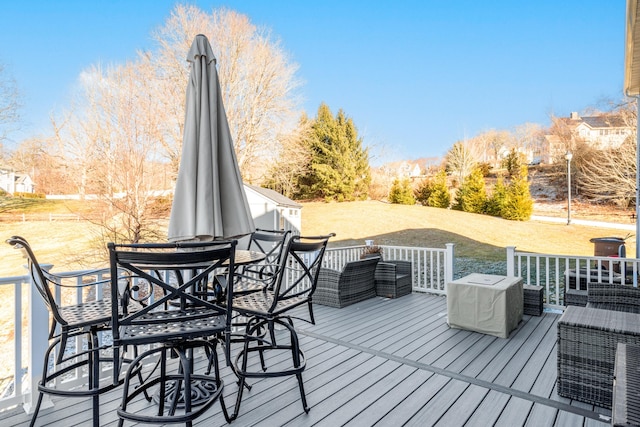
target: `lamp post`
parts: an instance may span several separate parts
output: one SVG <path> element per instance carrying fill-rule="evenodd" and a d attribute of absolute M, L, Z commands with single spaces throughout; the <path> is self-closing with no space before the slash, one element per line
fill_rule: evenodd
<path fill-rule="evenodd" d="M 565 158 L 567 162 L 567 187 L 568 193 L 567 204 L 568 207 L 567 212 L 567 225 L 570 225 L 571 221 L 571 167 L 572 153 L 569 151 L 566 152 Z"/>

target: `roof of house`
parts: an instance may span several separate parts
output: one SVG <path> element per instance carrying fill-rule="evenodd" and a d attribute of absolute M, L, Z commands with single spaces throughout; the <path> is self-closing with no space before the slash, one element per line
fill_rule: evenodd
<path fill-rule="evenodd" d="M 19 173 L 15 174 L 15 182 L 18 184 L 23 184 L 31 180 L 28 174 L 17 174 Z"/>
<path fill-rule="evenodd" d="M 277 205 L 298 208 L 302 208 L 302 205 L 279 193 L 273 190 L 257 186 L 247 184 L 243 184 L 248 188 L 268 199 L 274 201 Z"/>
<path fill-rule="evenodd" d="M 576 113 L 576 116 L 562 119 L 569 127 L 575 128 L 583 123 L 593 129 L 604 128 L 625 128 L 629 127 L 622 117 L 610 114 L 606 114 L 595 116 L 578 116 Z"/>
<path fill-rule="evenodd" d="M 628 126 L 621 117 L 608 115 L 601 116 L 594 116 L 582 117 L 583 122 L 588 125 L 592 128 L 599 128 L 622 127 L 628 127 Z"/>

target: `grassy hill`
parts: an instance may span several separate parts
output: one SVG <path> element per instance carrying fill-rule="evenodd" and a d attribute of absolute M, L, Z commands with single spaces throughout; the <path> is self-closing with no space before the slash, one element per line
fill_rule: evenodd
<path fill-rule="evenodd" d="M 447 243 L 455 243 L 457 256 L 489 260 L 504 260 L 506 246 L 516 246 L 518 250 L 542 253 L 576 255 L 593 255 L 593 244 L 588 240 L 593 237 L 616 236 L 623 237 L 627 233 L 611 229 L 535 221 L 508 221 L 500 218 L 452 210 L 415 206 L 394 205 L 373 201 L 347 203 L 306 203 L 302 210 L 303 232 L 307 234 L 317 234 L 331 231 L 337 234 L 331 244 L 342 246 L 364 244 L 364 239 L 373 239 L 377 244 L 434 247 L 443 247 Z M 635 239 L 627 240 L 627 256 L 634 256 Z"/>
<path fill-rule="evenodd" d="M 518 250 L 552 254 L 593 255 L 593 244 L 588 241 L 593 237 L 616 236 L 623 237 L 626 233 L 619 230 L 533 221 L 517 222 L 481 215 L 451 210 L 414 206 L 393 205 L 376 201 L 342 203 L 303 203 L 302 216 L 303 234 L 312 235 L 334 232 L 338 235 L 332 240 L 330 246 L 364 245 L 364 239 L 373 239 L 377 244 L 386 245 L 433 247 L 443 248 L 446 243 L 454 243 L 457 256 L 493 261 L 505 259 L 505 246 L 516 246 Z M 0 238 L 4 240 L 12 235 L 21 235 L 29 240 L 41 262 L 54 264 L 54 270 L 63 271 L 97 266 L 100 262 L 96 256 L 96 243 L 99 230 L 96 226 L 82 221 L 42 221 L 10 222 L 2 221 L 0 225 Z M 24 274 L 23 263 L 20 252 L 12 249 L 6 244 L 0 243 L 0 277 L 4 277 Z M 627 256 L 634 256 L 635 239 L 627 240 Z M 60 212 L 69 212 L 69 204 L 55 204 Z"/>

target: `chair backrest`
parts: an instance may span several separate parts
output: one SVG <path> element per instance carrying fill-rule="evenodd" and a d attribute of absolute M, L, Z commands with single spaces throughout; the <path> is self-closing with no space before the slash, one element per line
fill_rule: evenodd
<path fill-rule="evenodd" d="M 613 283 L 607 283 L 591 282 L 587 284 L 588 304 L 593 307 L 619 311 L 631 312 L 636 313 L 640 312 L 640 289 L 631 285 L 625 285 Z"/>
<path fill-rule="evenodd" d="M 323 235 L 325 236 L 293 236 L 289 239 L 279 270 L 275 288 L 273 293 L 274 297 L 270 310 L 272 312 L 276 309 L 279 301 L 294 298 L 309 299 L 315 291 L 319 273 L 326 248 L 329 239 L 336 234 Z"/>
<path fill-rule="evenodd" d="M 287 240 L 290 234 L 290 230 L 271 230 L 257 229 L 252 233 L 248 247 L 248 250 L 262 253 L 266 255 L 264 260 L 259 263 L 250 264 L 242 268 L 242 273 L 247 275 L 252 274 L 259 279 L 264 280 L 275 280 L 285 249 Z"/>
<path fill-rule="evenodd" d="M 27 265 L 28 273 L 33 284 L 42 298 L 49 311 L 51 312 L 54 322 L 62 325 L 67 325 L 66 321 L 61 315 L 58 309 L 58 305 L 52 291 L 52 287 L 59 284 L 54 280 L 52 276 L 43 270 L 37 260 L 29 244 L 25 238 L 18 236 L 13 236 L 5 241 L 17 249 L 21 249 L 27 259 Z"/>
<path fill-rule="evenodd" d="M 233 281 L 236 240 L 192 243 L 143 244 L 117 245 L 112 243 L 108 244 L 112 282 L 112 323 L 113 339 L 116 346 L 131 343 L 139 344 L 157 342 L 173 337 L 185 339 L 203 332 L 196 330 L 190 331 L 181 323 L 218 316 L 225 316 L 224 326 L 230 334 L 231 312 L 224 307 L 230 307 L 233 296 L 232 286 L 226 286 Z M 142 293 L 147 300 L 143 308 L 134 312 L 128 312 L 123 301 L 117 301 L 116 292 L 124 284 L 129 289 L 121 293 L 135 298 L 135 292 Z M 121 334 L 121 328 L 133 328 L 162 323 L 162 330 L 133 337 L 129 335 L 125 338 Z M 222 293 L 214 294 L 215 283 L 226 289 L 226 297 Z"/>
<path fill-rule="evenodd" d="M 271 264 L 279 264 L 287 239 L 290 234 L 290 230 L 274 230 L 256 229 L 251 236 L 248 249 L 266 254 L 266 260 Z"/>
<path fill-rule="evenodd" d="M 375 274 L 376 267 L 380 260 L 379 256 L 352 261 L 346 263 L 340 276 L 340 281 L 347 281 L 351 282 L 357 280 L 361 280 L 373 283 Z"/>

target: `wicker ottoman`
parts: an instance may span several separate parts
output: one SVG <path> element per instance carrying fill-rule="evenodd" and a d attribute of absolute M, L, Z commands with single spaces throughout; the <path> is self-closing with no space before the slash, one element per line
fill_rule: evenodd
<path fill-rule="evenodd" d="M 565 289 L 564 298 L 564 305 L 567 306 L 572 305 L 585 307 L 588 302 L 588 295 L 587 290 Z"/>
<path fill-rule="evenodd" d="M 527 315 L 531 315 L 538 316 L 542 315 L 543 309 L 543 286 L 523 285 L 523 314 Z"/>
<path fill-rule="evenodd" d="M 589 403 L 606 408 L 611 408 L 612 402 L 614 370 L 617 343 L 640 345 L 640 314 L 575 306 L 568 306 L 557 325 L 558 333 L 557 366 L 557 392 L 561 396 Z"/>

